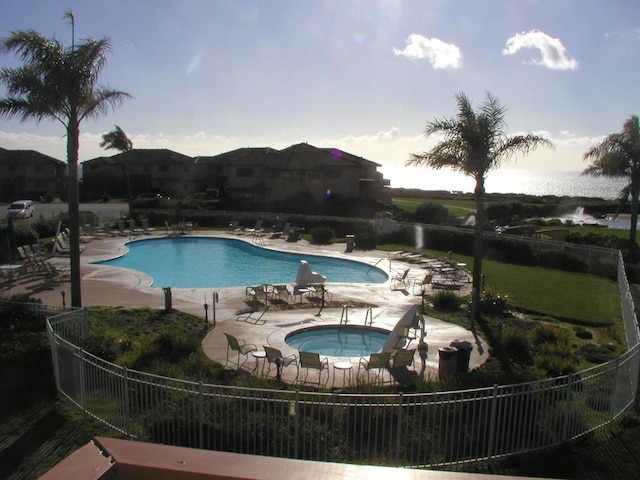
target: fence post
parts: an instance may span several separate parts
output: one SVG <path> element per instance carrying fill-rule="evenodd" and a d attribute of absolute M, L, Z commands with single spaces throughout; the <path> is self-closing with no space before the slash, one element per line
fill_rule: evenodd
<path fill-rule="evenodd" d="M 620 355 L 616 359 L 616 363 L 614 372 L 613 387 L 610 400 L 611 402 L 610 411 L 609 426 L 611 430 L 613 427 L 613 423 L 615 418 L 616 408 L 617 387 L 620 365 Z"/>
<path fill-rule="evenodd" d="M 85 381 L 85 353 L 84 349 L 77 347 L 79 352 L 79 354 L 75 357 L 79 359 L 78 373 L 79 391 L 79 402 L 83 411 L 83 415 L 86 416 Z"/>
<path fill-rule="evenodd" d="M 299 390 L 296 390 L 295 395 L 295 409 L 293 413 L 294 421 L 294 459 L 300 459 L 299 452 L 299 416 L 300 418 L 299 411 L 300 413 L 299 404 Z M 290 411 L 290 416 L 292 416 L 291 413 Z"/>
<path fill-rule="evenodd" d="M 563 417 L 562 436 L 562 441 L 567 441 L 569 436 L 569 420 L 571 416 L 571 408 L 574 402 L 571 401 L 571 393 L 573 382 L 572 380 L 573 374 L 566 375 L 565 401 L 565 405 Z"/>
<path fill-rule="evenodd" d="M 403 394 L 404 393 L 400 392 L 398 398 L 398 405 L 397 428 L 396 436 L 395 457 L 395 462 L 397 466 L 399 463 L 400 447 L 402 439 L 401 430 L 402 430 L 403 402 Z"/>
<path fill-rule="evenodd" d="M 130 426 L 131 422 L 130 421 L 131 416 L 130 407 L 129 382 L 128 368 L 124 366 L 123 371 L 123 378 L 124 384 L 123 388 L 124 392 L 124 410 L 125 416 L 124 423 L 125 431 L 130 440 L 133 436 Z"/>
<path fill-rule="evenodd" d="M 489 426 L 490 427 L 487 454 L 487 458 L 491 459 L 493 456 L 494 444 L 495 440 L 496 420 L 497 412 L 498 386 L 494 384 L 493 391 L 493 399 L 491 407 L 490 419 Z"/>
<path fill-rule="evenodd" d="M 204 400 L 203 383 L 201 380 L 199 383 L 199 448 L 202 449 L 204 448 Z"/>

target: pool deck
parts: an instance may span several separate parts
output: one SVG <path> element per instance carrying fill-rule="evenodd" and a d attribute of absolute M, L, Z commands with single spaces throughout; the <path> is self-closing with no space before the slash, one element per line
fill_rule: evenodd
<path fill-rule="evenodd" d="M 329 278 L 326 287 L 332 295 L 331 305 L 339 308 L 321 308 L 320 302 L 304 300 L 293 309 L 277 310 L 261 307 L 250 314 L 245 293 L 246 287 L 171 289 L 172 308 L 205 319 L 204 303 L 209 304 L 207 319 L 211 325 L 213 320 L 212 294 L 217 291 L 219 300 L 215 307 L 216 324 L 203 340 L 202 347 L 208 357 L 223 364 L 227 363 L 227 341 L 223 333 L 231 334 L 242 340 L 256 345 L 259 351 L 264 344 L 280 349 L 285 356 L 298 353 L 283 342 L 285 335 L 304 326 L 339 324 L 343 315 L 343 306 L 349 304 L 371 306 L 372 326 L 392 330 L 408 309 L 421 303 L 421 296 L 403 289 L 391 290 L 390 281 L 380 284 L 350 284 L 332 283 Z M 165 308 L 165 293 L 161 287 L 149 287 L 151 278 L 140 272 L 92 263 L 126 253 L 125 241 L 163 236 L 167 233 L 159 230 L 152 235 L 95 237 L 82 245 L 81 263 L 82 285 L 82 302 L 84 306 L 98 305 L 131 307 L 144 306 L 161 309 Z M 425 276 L 427 270 L 419 265 L 392 259 L 387 252 L 377 250 L 345 252 L 345 244 L 321 246 L 311 245 L 306 241 L 288 242 L 282 239 L 255 238 L 251 236 L 209 231 L 196 231 L 192 235 L 213 237 L 234 238 L 268 248 L 292 253 L 322 255 L 361 261 L 385 270 L 390 276 L 397 275 L 409 268 L 409 285 Z M 462 328 L 431 317 L 425 317 L 427 334 L 428 354 L 425 362 L 416 354 L 410 376 L 438 377 L 439 367 L 439 348 L 448 347 L 453 340 L 466 340 L 473 345 L 469 363 L 471 369 L 478 367 L 488 358 L 488 347 L 485 340 Z M 294 364 L 283 369 L 283 381 L 334 388 L 339 388 L 355 380 L 359 373 L 359 358 L 330 357 L 329 368 L 319 375 L 314 371 L 300 370 L 299 374 Z M 1 291 L 4 296 L 20 293 L 27 293 L 48 305 L 62 305 L 63 297 L 70 304 L 69 282 L 56 283 L 36 278 L 15 281 L 3 287 Z M 241 368 L 254 373 L 275 377 L 275 366 L 269 370 L 262 359 L 257 359 L 250 354 L 241 358 Z M 355 306 L 348 309 L 348 324 L 363 325 L 367 316 L 367 307 Z M 68 266 L 68 257 L 52 257 L 48 262 L 61 266 Z M 334 364 L 348 362 L 354 366 L 351 370 L 340 370 Z M 406 348 L 415 348 L 419 340 L 413 340 Z M 290 285 L 294 285 L 296 272 L 292 272 Z M 470 288 L 470 283 L 463 288 L 462 293 L 467 293 Z M 236 360 L 235 352 L 231 352 L 230 358 Z"/>

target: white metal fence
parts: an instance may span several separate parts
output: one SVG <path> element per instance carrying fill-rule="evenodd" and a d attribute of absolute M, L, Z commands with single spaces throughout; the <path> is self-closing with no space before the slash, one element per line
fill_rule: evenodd
<path fill-rule="evenodd" d="M 628 346 L 628 351 L 615 360 L 575 374 L 535 382 L 449 392 L 383 395 L 365 395 L 253 389 L 196 383 L 129 370 L 96 357 L 79 347 L 87 331 L 86 313 L 81 309 L 48 315 L 47 325 L 52 351 L 56 382 L 59 393 L 91 416 L 133 439 L 166 444 L 251 454 L 326 461 L 411 466 L 444 466 L 502 457 L 552 447 L 584 436 L 611 423 L 635 401 L 640 360 L 637 324 L 633 302 L 625 275 L 621 255 L 617 252 L 618 280 Z"/>

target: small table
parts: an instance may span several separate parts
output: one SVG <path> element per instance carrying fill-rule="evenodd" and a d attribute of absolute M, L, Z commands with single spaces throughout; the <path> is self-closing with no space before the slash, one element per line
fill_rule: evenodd
<path fill-rule="evenodd" d="M 260 372 L 262 377 L 266 361 L 266 352 L 264 351 L 260 351 L 256 350 L 252 352 L 251 352 L 256 361 L 256 364 L 254 370 L 257 373 L 261 358 L 263 360 L 262 369 L 261 367 Z"/>
<path fill-rule="evenodd" d="M 343 380 L 342 385 L 344 388 L 346 381 L 346 372 L 349 371 L 351 378 L 351 373 L 353 366 L 352 362 L 344 361 L 342 362 L 338 362 L 333 364 L 334 372 L 334 377 L 333 384 L 335 387 L 336 375 L 336 370 L 342 370 L 343 374 Z"/>

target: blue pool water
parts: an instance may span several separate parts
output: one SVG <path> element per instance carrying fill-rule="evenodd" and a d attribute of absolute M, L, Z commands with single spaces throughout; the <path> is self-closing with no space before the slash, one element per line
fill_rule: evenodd
<path fill-rule="evenodd" d="M 309 255 L 303 255 L 274 251 L 252 245 L 240 240 L 216 238 L 192 237 L 164 238 L 139 240 L 128 243 L 129 252 L 125 255 L 99 264 L 133 269 L 143 272 L 152 277 L 154 286 L 181 288 L 201 288 L 243 286 L 266 284 L 294 283 L 300 260 L 308 261 L 311 269 L 325 276 L 328 282 L 351 283 L 384 283 L 388 277 L 386 273 L 380 269 L 360 262 Z"/>
<path fill-rule="evenodd" d="M 388 331 L 365 327 L 345 326 L 322 326 L 302 329 L 289 334 L 284 338 L 287 345 L 299 351 L 305 351 L 327 356 L 350 357 L 366 357 L 373 353 L 380 352 L 389 335 Z"/>

